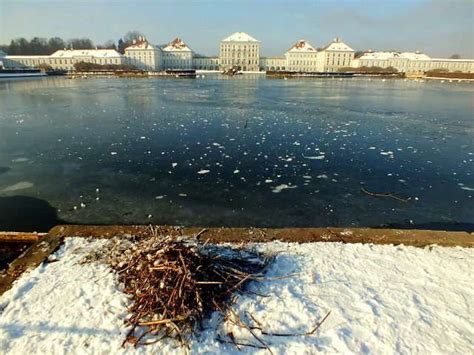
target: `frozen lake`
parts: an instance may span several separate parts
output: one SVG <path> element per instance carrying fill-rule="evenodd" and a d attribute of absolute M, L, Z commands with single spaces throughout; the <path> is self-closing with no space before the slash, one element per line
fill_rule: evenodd
<path fill-rule="evenodd" d="M 57 223 L 119 224 L 144 223 L 214 226 L 398 226 L 420 228 L 474 229 L 474 84 L 389 80 L 385 81 L 354 79 L 338 80 L 296 79 L 287 81 L 250 75 L 229 79 L 209 75 L 205 79 L 101 79 L 73 80 L 54 78 L 32 80 L 0 81 L 0 230 L 44 230 Z M 375 197 L 362 192 L 361 187 L 370 192 L 390 193 L 409 202 L 387 197 Z"/>

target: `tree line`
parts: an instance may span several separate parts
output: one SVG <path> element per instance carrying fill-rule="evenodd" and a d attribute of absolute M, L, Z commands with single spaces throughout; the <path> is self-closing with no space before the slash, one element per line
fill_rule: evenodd
<path fill-rule="evenodd" d="M 115 43 L 113 40 L 109 40 L 102 44 L 95 44 L 90 38 L 77 38 L 66 40 L 59 37 L 44 38 L 40 37 L 34 37 L 29 40 L 25 38 L 17 38 L 11 40 L 10 44 L 0 45 L 0 50 L 5 52 L 10 55 L 52 55 L 55 51 L 67 48 L 80 49 L 91 49 L 95 48 L 102 49 L 114 49 L 123 54 L 126 47 L 132 44 L 133 40 L 144 35 L 138 31 L 129 31 Z"/>

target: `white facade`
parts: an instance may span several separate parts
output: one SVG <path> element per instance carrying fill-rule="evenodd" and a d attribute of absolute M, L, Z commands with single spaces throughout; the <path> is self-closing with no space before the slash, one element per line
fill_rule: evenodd
<path fill-rule="evenodd" d="M 294 44 L 285 54 L 286 60 L 287 61 L 286 66 L 289 71 L 306 72 L 314 72 L 318 71 L 317 64 L 317 56 L 318 52 L 310 43 L 303 39 L 301 39 Z"/>
<path fill-rule="evenodd" d="M 219 70 L 219 57 L 211 57 L 199 56 L 195 56 L 193 59 L 193 69 L 200 70 L 211 70 L 215 71 Z"/>
<path fill-rule="evenodd" d="M 395 68 L 398 72 L 407 73 L 421 73 L 436 69 L 440 69 L 453 72 L 457 71 L 473 73 L 474 71 L 474 60 L 466 59 L 447 59 L 431 58 L 425 54 L 418 52 L 372 52 L 370 51 L 365 53 L 360 57 L 354 60 L 353 67 L 366 67 Z"/>
<path fill-rule="evenodd" d="M 6 53 L 1 50 L 0 51 L 0 69 L 3 69 L 6 65 L 4 64 L 5 58 L 7 55 Z"/>
<path fill-rule="evenodd" d="M 324 72 L 335 72 L 339 71 L 339 69 L 352 66 L 352 60 L 354 59 L 354 55 L 355 51 L 337 37 L 329 44 L 318 52 L 318 56 L 317 71 Z"/>
<path fill-rule="evenodd" d="M 42 55 L 34 56 L 6 56 L 4 60 L 4 66 L 12 68 L 29 67 L 31 68 L 46 65 L 50 66 L 54 69 L 67 70 L 74 70 L 74 64 L 82 62 L 104 65 L 110 64 L 119 65 L 124 63 L 124 59 L 122 55 L 115 50 L 105 49 L 88 49 L 80 50 L 67 49 L 63 50 L 59 50 L 49 56 Z"/>
<path fill-rule="evenodd" d="M 283 71 L 288 70 L 287 67 L 287 58 L 283 56 L 281 57 L 260 57 L 260 70 L 269 71 Z"/>
<path fill-rule="evenodd" d="M 157 71 L 161 70 L 162 66 L 162 54 L 160 49 L 150 44 L 147 39 L 143 37 L 139 37 L 139 38 L 133 41 L 132 45 L 126 48 L 124 56 L 127 64 L 133 65 L 139 69 L 151 71 Z"/>
<path fill-rule="evenodd" d="M 51 57 L 49 56 L 34 56 L 12 55 L 6 55 L 2 60 L 4 68 L 33 68 L 37 67 L 42 64 L 45 65 L 51 65 L 49 64 Z"/>
<path fill-rule="evenodd" d="M 183 70 L 188 69 L 192 69 L 193 65 L 193 52 L 180 38 L 176 38 L 167 45 L 161 48 L 163 55 L 163 69 L 178 69 Z"/>
<path fill-rule="evenodd" d="M 260 47 L 260 41 L 243 32 L 237 32 L 222 40 L 220 44 L 220 65 L 221 69 L 228 69 L 234 67 L 236 67 L 243 71 L 259 71 Z"/>

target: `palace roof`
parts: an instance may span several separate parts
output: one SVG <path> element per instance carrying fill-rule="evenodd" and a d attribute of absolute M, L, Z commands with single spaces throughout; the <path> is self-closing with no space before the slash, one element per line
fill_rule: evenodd
<path fill-rule="evenodd" d="M 179 51 L 188 52 L 192 51 L 185 43 L 182 39 L 178 38 L 175 38 L 175 39 L 166 45 L 163 49 L 163 51 Z"/>
<path fill-rule="evenodd" d="M 154 49 L 154 48 L 148 41 L 145 37 L 141 36 L 137 39 L 133 40 L 132 44 L 125 49 L 128 50 L 135 50 L 150 49 Z"/>
<path fill-rule="evenodd" d="M 353 49 L 346 44 L 341 41 L 339 37 L 336 37 L 332 42 L 322 49 L 322 50 L 331 51 L 354 51 Z"/>
<path fill-rule="evenodd" d="M 295 52 L 304 53 L 302 52 L 316 53 L 317 51 L 310 43 L 303 39 L 299 40 L 287 51 L 290 52 Z"/>
<path fill-rule="evenodd" d="M 231 35 L 223 39 L 222 42 L 261 42 L 244 32 L 236 32 Z"/>
<path fill-rule="evenodd" d="M 67 58 L 82 57 L 93 57 L 108 58 L 112 58 L 121 57 L 122 55 L 115 50 L 111 49 L 81 49 L 75 50 L 67 49 L 65 50 L 59 50 L 53 53 L 51 57 Z"/>
<path fill-rule="evenodd" d="M 431 58 L 425 54 L 420 52 L 366 52 L 358 59 L 367 59 L 380 60 L 397 59 L 420 60 L 430 60 Z"/>

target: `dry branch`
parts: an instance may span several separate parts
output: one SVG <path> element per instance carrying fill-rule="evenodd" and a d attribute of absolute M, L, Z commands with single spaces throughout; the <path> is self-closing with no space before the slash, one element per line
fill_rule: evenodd
<path fill-rule="evenodd" d="M 394 199 L 401 202 L 408 202 L 412 199 L 411 198 L 407 198 L 405 199 L 397 196 L 391 193 L 383 193 L 371 192 L 366 189 L 363 187 L 362 186 L 361 191 L 364 193 L 370 196 L 379 197 L 386 197 Z"/>
<path fill-rule="evenodd" d="M 133 240 L 125 250 L 118 249 L 114 251 L 114 257 L 109 261 L 118 274 L 119 280 L 123 285 L 125 291 L 133 301 L 129 308 L 130 316 L 125 322 L 132 327 L 124 343 L 137 345 L 148 344 L 151 336 L 173 338 L 185 345 L 186 338 L 194 332 L 203 319 L 215 310 L 225 313 L 234 293 L 243 291 L 248 282 L 260 277 L 262 271 L 269 261 L 267 257 L 257 253 L 203 244 L 199 242 L 192 244 L 167 238 L 160 238 L 156 236 L 157 231 L 153 231 L 154 237 Z M 195 237 L 199 236 L 206 230 L 202 230 Z"/>

